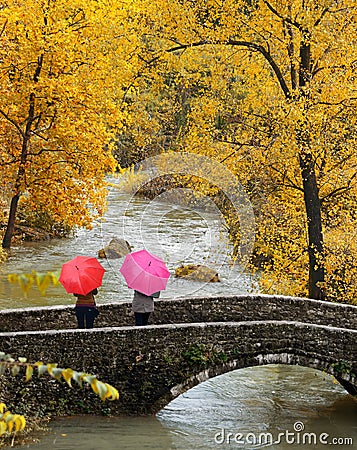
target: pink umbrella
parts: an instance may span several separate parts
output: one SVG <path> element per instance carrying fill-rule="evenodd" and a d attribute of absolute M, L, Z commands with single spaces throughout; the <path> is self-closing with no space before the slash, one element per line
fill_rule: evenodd
<path fill-rule="evenodd" d="M 101 285 L 102 284 L 102 280 L 105 270 L 96 258 L 85 256 L 76 256 L 75 258 L 63 264 L 59 280 L 68 293 L 73 293 L 85 295 Z"/>
<path fill-rule="evenodd" d="M 136 290 L 146 295 L 151 295 L 156 292 L 167 289 L 166 287 L 170 274 L 163 260 L 145 250 L 141 250 L 139 251 L 130 253 L 126 255 L 120 271 L 124 277 L 129 288 Z"/>

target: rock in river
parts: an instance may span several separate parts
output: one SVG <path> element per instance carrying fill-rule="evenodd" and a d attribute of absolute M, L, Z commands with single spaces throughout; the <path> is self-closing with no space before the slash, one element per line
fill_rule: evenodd
<path fill-rule="evenodd" d="M 131 252 L 131 250 L 132 250 L 130 245 L 126 240 L 118 238 L 113 238 L 109 243 L 109 244 L 102 249 L 99 250 L 98 255 L 99 258 L 116 259 L 120 258 Z"/>
<path fill-rule="evenodd" d="M 218 282 L 220 281 L 218 273 L 214 270 L 206 266 L 202 265 L 188 264 L 190 265 L 183 265 L 175 269 L 175 277 L 185 278 L 193 281 L 212 282 Z"/>

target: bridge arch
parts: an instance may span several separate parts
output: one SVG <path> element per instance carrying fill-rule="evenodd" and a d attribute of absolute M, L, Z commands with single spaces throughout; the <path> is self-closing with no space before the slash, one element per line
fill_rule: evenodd
<path fill-rule="evenodd" d="M 236 359 L 218 366 L 205 369 L 190 377 L 183 382 L 171 388 L 172 399 L 169 403 L 182 394 L 188 391 L 198 385 L 216 377 L 234 371 L 247 368 L 275 365 L 283 365 L 296 366 L 318 370 L 325 374 L 328 373 L 336 378 L 346 391 L 353 395 L 357 394 L 355 387 L 341 377 L 341 373 L 334 373 L 330 370 L 327 372 L 325 368 L 321 368 L 316 366 L 330 367 L 328 361 L 318 361 L 319 363 L 314 359 L 304 357 L 302 358 L 290 353 L 274 354 L 268 353 L 264 355 L 260 354 L 253 363 L 247 364 L 245 358 L 243 360 Z"/>
<path fill-rule="evenodd" d="M 153 411 L 157 411 L 184 392 L 207 380 L 234 370 L 250 367 L 273 364 L 295 365 L 315 369 L 333 375 L 350 394 L 357 395 L 357 382 L 355 374 L 355 365 L 348 361 L 351 355 L 350 350 L 355 347 L 354 341 L 357 337 L 357 332 L 347 333 L 342 329 L 291 322 L 271 322 L 210 323 L 201 328 L 200 338 L 183 344 L 181 364 L 175 369 L 182 374 L 183 380 L 173 386 L 153 403 Z M 333 347 L 339 347 L 340 354 L 334 352 Z M 177 347 L 180 340 L 176 339 Z M 191 331 L 187 334 L 192 337 Z"/>

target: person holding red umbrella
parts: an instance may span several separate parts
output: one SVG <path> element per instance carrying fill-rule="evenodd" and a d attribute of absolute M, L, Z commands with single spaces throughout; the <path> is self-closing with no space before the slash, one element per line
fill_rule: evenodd
<path fill-rule="evenodd" d="M 99 314 L 94 297 L 98 292 L 97 288 L 101 286 L 103 277 L 105 270 L 95 257 L 78 256 L 73 259 L 63 264 L 59 280 L 66 290 L 67 293 L 72 293 L 77 299 L 75 310 L 78 324 L 78 328 L 85 329 L 93 328 L 95 319 Z"/>
<path fill-rule="evenodd" d="M 83 329 L 89 329 L 94 327 L 94 322 L 95 318 L 100 314 L 96 306 L 95 300 L 94 296 L 97 295 L 98 291 L 99 290 L 95 289 L 85 295 L 80 294 L 76 293 L 72 294 L 77 298 L 76 304 L 74 308 L 78 324 L 78 328 Z"/>

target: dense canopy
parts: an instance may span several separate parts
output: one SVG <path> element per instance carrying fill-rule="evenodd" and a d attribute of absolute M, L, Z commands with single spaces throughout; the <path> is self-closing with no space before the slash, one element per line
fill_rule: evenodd
<path fill-rule="evenodd" d="M 225 0 L 83 1 L 24 0 L 4 2 L 0 10 L 1 93 L 0 102 L 0 163 L 3 168 L 1 181 L 10 199 L 23 198 L 33 209 L 44 210 L 56 221 L 72 225 L 89 225 L 95 211 L 102 214 L 104 203 L 104 175 L 118 164 L 129 165 L 156 153 L 184 151 L 201 154 L 223 163 L 237 177 L 249 196 L 255 212 L 256 234 L 251 268 L 259 269 L 261 287 L 267 291 L 352 302 L 356 292 L 356 185 L 357 163 L 356 138 L 357 4 L 355 0 Z M 239 242 L 240 234 L 233 227 L 233 217 L 228 217 L 233 238 Z"/>

